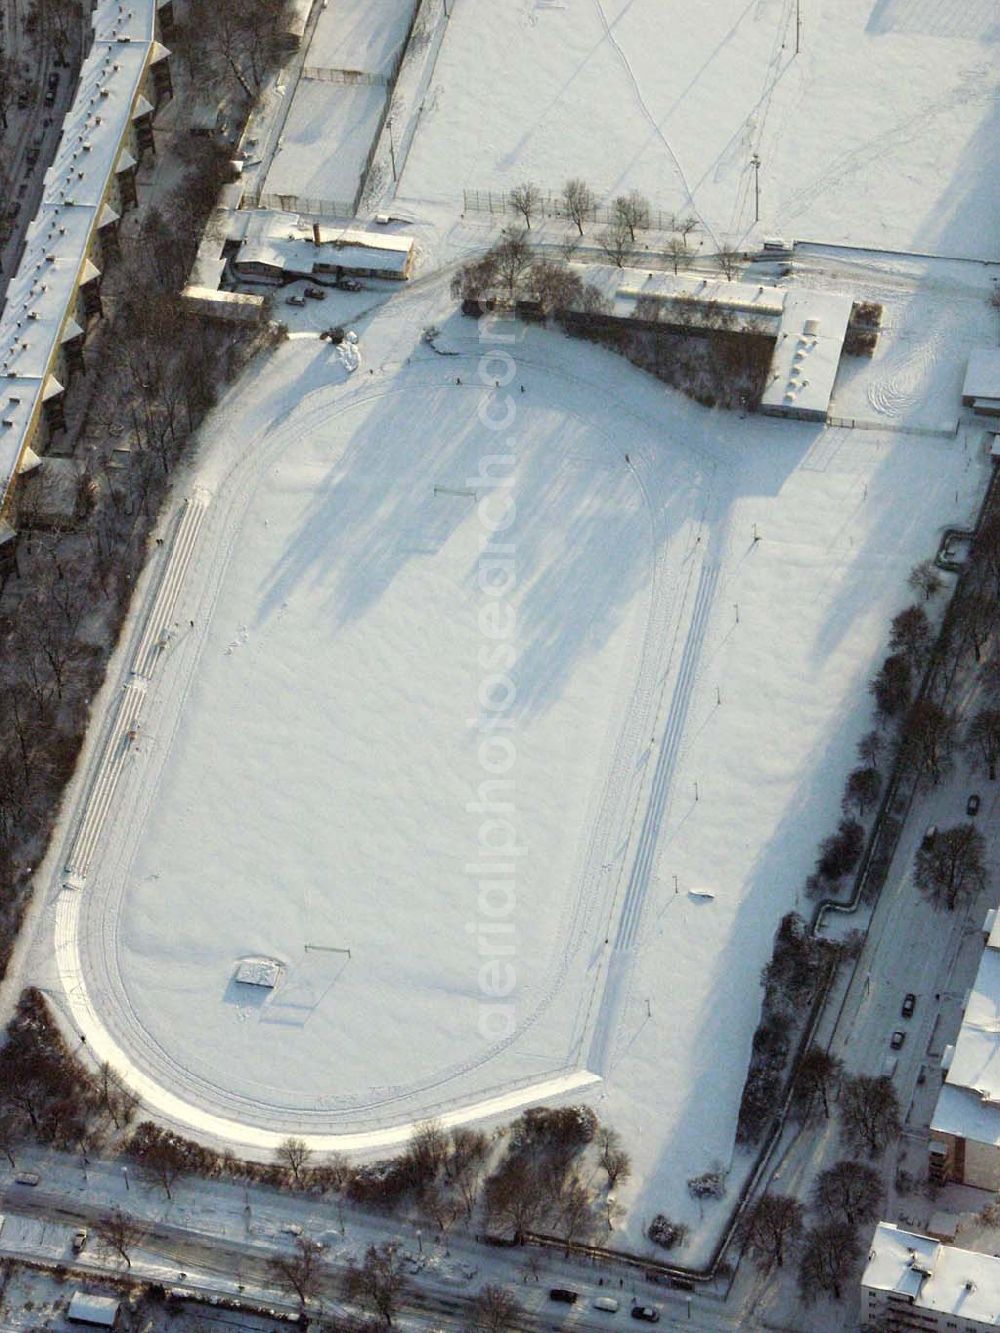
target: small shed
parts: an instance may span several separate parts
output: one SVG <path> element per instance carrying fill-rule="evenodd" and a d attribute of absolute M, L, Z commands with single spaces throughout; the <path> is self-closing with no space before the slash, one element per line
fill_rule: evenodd
<path fill-rule="evenodd" d="M 103 1328 L 114 1328 L 117 1323 L 121 1303 L 114 1297 L 97 1295 L 76 1291 L 71 1299 L 66 1317 L 72 1322 Z"/>
<path fill-rule="evenodd" d="M 235 980 L 242 984 L 271 989 L 276 987 L 282 975 L 282 965 L 278 960 L 264 957 L 248 957 L 239 961 L 235 973 Z"/>
<path fill-rule="evenodd" d="M 981 347 L 973 349 L 970 355 L 962 392 L 962 403 L 980 415 L 1000 417 L 1000 349 Z"/>

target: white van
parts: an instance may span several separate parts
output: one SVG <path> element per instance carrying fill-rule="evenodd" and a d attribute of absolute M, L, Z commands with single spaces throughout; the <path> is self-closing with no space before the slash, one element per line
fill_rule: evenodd
<path fill-rule="evenodd" d="M 611 1313 L 616 1313 L 619 1309 L 619 1301 L 611 1297 L 598 1297 L 592 1303 L 593 1308 L 600 1311 Z"/>

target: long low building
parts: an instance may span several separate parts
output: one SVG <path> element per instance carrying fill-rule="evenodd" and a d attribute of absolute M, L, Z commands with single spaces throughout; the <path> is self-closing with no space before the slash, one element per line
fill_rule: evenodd
<path fill-rule="evenodd" d="M 158 10 L 169 12 L 169 0 L 100 0 L 92 17 L 93 43 L 83 63 L 73 103 L 65 117 L 55 160 L 45 176 L 41 205 L 27 232 L 23 256 L 10 284 L 0 319 L 0 372 L 3 400 L 0 422 L 0 576 L 12 558 L 16 531 L 16 480 L 44 454 L 50 435 L 63 427 L 62 396 L 71 376 L 83 368 L 87 324 L 101 313 L 100 274 L 117 251 L 117 224 L 122 213 L 136 203 L 136 168 L 143 154 L 152 149 L 155 108 L 171 91 L 167 49 L 158 40 Z"/>
<path fill-rule="evenodd" d="M 1000 1257 L 945 1245 L 934 1239 L 900 1229 L 892 1223 L 881 1222 L 876 1227 L 867 1264 L 861 1282 L 861 1327 L 886 1333 L 899 1333 L 910 1330 L 946 1330 L 961 1333 L 978 1333 L 1000 1327 Z"/>
<path fill-rule="evenodd" d="M 229 256 L 233 274 L 248 281 L 280 284 L 303 278 L 338 278 L 347 276 L 406 280 L 410 275 L 414 259 L 414 238 L 376 227 L 363 229 L 354 224 L 333 226 L 317 221 L 306 221 L 296 214 L 260 209 L 249 209 L 230 212 L 226 229 L 225 249 Z"/>
<path fill-rule="evenodd" d="M 967 998 L 962 1024 L 955 1046 L 945 1051 L 946 1075 L 931 1122 L 930 1173 L 937 1182 L 953 1181 L 991 1190 L 1000 1189 L 1000 916 L 992 912 L 986 922 L 986 943 L 973 986 Z"/>

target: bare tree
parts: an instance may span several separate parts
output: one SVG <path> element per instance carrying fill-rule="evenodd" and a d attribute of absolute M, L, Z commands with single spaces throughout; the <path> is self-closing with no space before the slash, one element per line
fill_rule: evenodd
<path fill-rule="evenodd" d="M 83 15 L 83 7 L 79 0 L 32 0 L 28 12 L 28 32 L 44 34 L 54 45 L 57 63 L 63 65 L 68 63 L 68 50 L 74 33 L 78 31 Z"/>
<path fill-rule="evenodd" d="M 972 647 L 976 664 L 982 660 L 982 650 L 986 643 L 995 632 L 1000 621 L 1000 613 L 995 596 L 973 592 L 964 596 L 954 604 L 955 614 L 955 626 L 959 642 L 965 647 Z"/>
<path fill-rule="evenodd" d="M 289 1172 L 296 1187 L 300 1187 L 303 1183 L 303 1172 L 312 1156 L 312 1151 L 302 1138 L 290 1137 L 282 1142 L 275 1151 L 275 1156 L 279 1165 Z"/>
<path fill-rule="evenodd" d="M 953 911 L 958 904 L 966 905 L 986 887 L 987 877 L 984 855 L 985 843 L 983 836 L 972 823 L 965 823 L 939 832 L 931 845 L 918 850 L 915 863 L 914 878 L 917 887 L 934 907 Z"/>
<path fill-rule="evenodd" d="M 604 254 L 619 268 L 623 268 L 630 251 L 630 233 L 628 227 L 621 219 L 616 217 L 613 221 L 598 234 L 597 240 Z"/>
<path fill-rule="evenodd" d="M 842 1297 L 842 1286 L 862 1256 L 855 1229 L 844 1222 L 831 1222 L 809 1230 L 804 1237 L 799 1268 L 799 1285 L 803 1300 L 808 1303 L 813 1302 L 821 1291 L 839 1301 Z"/>
<path fill-rule="evenodd" d="M 135 1154 L 142 1173 L 152 1183 L 162 1188 L 167 1198 L 172 1199 L 172 1188 L 179 1177 L 185 1173 L 188 1165 L 182 1144 L 168 1131 L 146 1137 Z"/>
<path fill-rule="evenodd" d="M 1000 759 L 1000 708 L 985 708 L 976 713 L 969 723 L 964 744 L 965 751 L 974 768 L 985 768 L 991 781 L 997 779 L 997 766 Z"/>
<path fill-rule="evenodd" d="M 883 748 L 883 738 L 878 730 L 872 730 L 865 734 L 858 743 L 858 755 L 866 767 L 877 768 L 879 758 Z"/>
<path fill-rule="evenodd" d="M 565 265 L 551 259 L 538 259 L 532 265 L 525 283 L 545 314 L 578 308 L 582 294 L 583 284 L 578 274 Z"/>
<path fill-rule="evenodd" d="M 551 1196 L 545 1193 L 541 1173 L 537 1164 L 527 1157 L 517 1155 L 507 1157 L 495 1173 L 488 1178 L 483 1189 L 484 1210 L 487 1224 L 509 1230 L 516 1239 L 522 1237 L 524 1232 L 532 1229 L 551 1205 Z"/>
<path fill-rule="evenodd" d="M 741 254 L 737 249 L 729 245 L 722 245 L 715 256 L 716 264 L 729 281 L 732 281 L 738 270 Z"/>
<path fill-rule="evenodd" d="M 421 1180 L 433 1180 L 445 1165 L 449 1150 L 449 1140 L 439 1121 L 429 1120 L 415 1126 L 410 1143 L 409 1154 L 415 1170 Z"/>
<path fill-rule="evenodd" d="M 621 222 L 627 230 L 629 239 L 634 245 L 635 233 L 637 229 L 647 229 L 650 225 L 650 208 L 648 200 L 636 190 L 632 190 L 628 195 L 620 196 L 615 199 L 613 207 L 615 218 Z"/>
<path fill-rule="evenodd" d="M 912 671 L 908 660 L 901 654 L 896 653 L 886 658 L 870 687 L 878 715 L 883 721 L 898 717 L 909 705 L 912 695 Z"/>
<path fill-rule="evenodd" d="M 506 228 L 499 243 L 494 247 L 494 251 L 497 279 L 506 286 L 508 299 L 514 301 L 520 283 L 532 266 L 532 255 L 526 232 Z"/>
<path fill-rule="evenodd" d="M 0 1112 L 0 1150 L 6 1157 L 12 1169 L 16 1169 L 16 1162 L 14 1156 L 14 1149 L 21 1137 L 21 1119 L 12 1108 L 5 1107 Z"/>
<path fill-rule="evenodd" d="M 920 673 L 927 659 L 933 639 L 930 623 L 926 613 L 921 606 L 914 604 L 897 614 L 892 621 L 889 644 L 891 651 L 895 653 L 901 653 L 909 662 L 914 673 Z"/>
<path fill-rule="evenodd" d="M 680 263 L 688 256 L 688 249 L 686 241 L 683 236 L 674 235 L 667 241 L 666 252 L 672 263 L 674 275 L 678 273 Z"/>
<path fill-rule="evenodd" d="M 956 728 L 954 716 L 934 700 L 925 698 L 917 701 L 908 715 L 901 748 L 902 760 L 921 777 L 936 785 L 951 770 L 956 736 Z"/>
<path fill-rule="evenodd" d="M 595 1224 L 592 1194 L 575 1173 L 564 1182 L 559 1195 L 557 1209 L 557 1227 L 566 1245 L 566 1255 L 568 1256 L 573 1243 L 586 1240 L 592 1235 Z"/>
<path fill-rule="evenodd" d="M 456 1186 L 463 1203 L 467 1217 L 471 1217 L 478 1195 L 480 1181 L 489 1152 L 489 1140 L 483 1132 L 464 1127 L 456 1127 L 450 1131 L 451 1148 L 446 1168 L 447 1178 Z"/>
<path fill-rule="evenodd" d="M 749 1252 L 759 1270 L 764 1273 L 770 1272 L 775 1266 L 782 1267 L 788 1251 L 803 1231 L 804 1207 L 797 1199 L 777 1194 L 765 1194 L 743 1215 L 738 1228 L 738 1237 L 743 1249 Z"/>
<path fill-rule="evenodd" d="M 847 781 L 842 805 L 845 815 L 855 810 L 862 819 L 867 811 L 877 800 L 881 789 L 882 779 L 877 769 L 872 766 L 853 770 Z"/>
<path fill-rule="evenodd" d="M 872 1221 L 878 1214 L 885 1194 L 881 1175 L 869 1165 L 850 1159 L 842 1159 L 821 1173 L 814 1184 L 812 1198 L 814 1206 L 834 1221 L 843 1221 L 853 1226 Z"/>
<path fill-rule="evenodd" d="M 908 580 L 908 584 L 913 591 L 922 595 L 927 602 L 940 591 L 943 585 L 942 577 L 932 561 L 927 560 L 917 564 L 910 573 Z"/>
<path fill-rule="evenodd" d="M 899 1101 L 890 1078 L 861 1075 L 855 1075 L 845 1079 L 842 1084 L 840 1102 L 841 1132 L 846 1141 L 853 1147 L 866 1150 L 872 1158 L 879 1156 L 890 1142 L 900 1135 L 902 1128 Z"/>
<path fill-rule="evenodd" d="M 509 1290 L 499 1284 L 491 1283 L 484 1286 L 477 1297 L 469 1326 L 471 1333 L 503 1333 L 516 1327 L 523 1313 L 522 1308 Z"/>
<path fill-rule="evenodd" d="M 598 1131 L 597 1142 L 599 1156 L 598 1160 L 607 1175 L 608 1187 L 612 1189 L 621 1181 L 627 1180 L 631 1173 L 631 1159 L 622 1144 L 621 1138 L 617 1131 L 609 1127 L 603 1127 Z"/>
<path fill-rule="evenodd" d="M 526 228 L 531 230 L 531 219 L 539 212 L 542 202 L 541 193 L 535 185 L 528 181 L 510 190 L 509 199 L 512 209 L 523 217 Z"/>
<path fill-rule="evenodd" d="M 117 1209 L 97 1221 L 95 1225 L 95 1233 L 104 1244 L 123 1259 L 127 1267 L 131 1268 L 130 1252 L 142 1243 L 147 1234 L 146 1228 L 134 1218 Z"/>
<path fill-rule="evenodd" d="M 7 112 L 21 94 L 29 88 L 21 63 L 8 53 L 0 51 L 0 125 L 6 130 L 8 123 Z"/>
<path fill-rule="evenodd" d="M 291 1254 L 273 1256 L 268 1266 L 275 1281 L 295 1294 L 303 1311 L 309 1300 L 317 1295 L 322 1285 L 321 1250 L 315 1241 L 306 1236 L 295 1236 Z"/>
<path fill-rule="evenodd" d="M 830 1114 L 830 1099 L 837 1087 L 843 1074 L 843 1065 L 840 1060 L 821 1047 L 813 1045 L 804 1053 L 797 1070 L 793 1092 L 793 1105 L 797 1115 L 804 1120 L 809 1118 L 818 1102 L 822 1107 L 824 1118 L 828 1119 Z"/>
<path fill-rule="evenodd" d="M 346 1299 L 360 1304 L 383 1321 L 387 1326 L 391 1326 L 405 1285 L 401 1256 L 396 1245 L 390 1242 L 368 1248 L 362 1265 L 349 1264 L 345 1275 L 344 1292 Z"/>
<path fill-rule="evenodd" d="M 675 221 L 675 228 L 685 240 L 698 226 L 698 219 L 692 215 L 688 215 Z"/>
<path fill-rule="evenodd" d="M 562 203 L 567 215 L 576 225 L 580 236 L 584 235 L 584 223 L 590 220 L 596 208 L 596 199 L 592 189 L 581 179 L 575 178 L 568 181 L 564 187 L 562 195 Z"/>

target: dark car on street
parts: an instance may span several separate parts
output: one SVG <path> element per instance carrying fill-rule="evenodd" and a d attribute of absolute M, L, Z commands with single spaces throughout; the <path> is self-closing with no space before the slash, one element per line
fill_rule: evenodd
<path fill-rule="evenodd" d="M 660 1316 L 659 1312 L 652 1306 L 637 1305 L 632 1307 L 631 1312 L 631 1317 L 636 1320 L 649 1323 L 655 1323 L 659 1322 Z"/>
<path fill-rule="evenodd" d="M 892 1033 L 890 1044 L 891 1049 L 895 1051 L 901 1049 L 905 1041 L 906 1033 L 901 1030 L 897 1030 Z"/>
<path fill-rule="evenodd" d="M 910 1018 L 913 1014 L 915 1009 L 916 997 L 913 993 L 907 993 L 904 998 L 901 1010 L 901 1014 L 903 1018 Z"/>
<path fill-rule="evenodd" d="M 980 794 L 974 793 L 969 796 L 966 808 L 966 812 L 968 816 L 973 817 L 978 813 L 981 802 Z"/>
<path fill-rule="evenodd" d="M 578 1294 L 570 1289 L 558 1288 L 551 1288 L 549 1294 L 550 1300 L 567 1304 L 575 1304 L 578 1298 Z"/>

